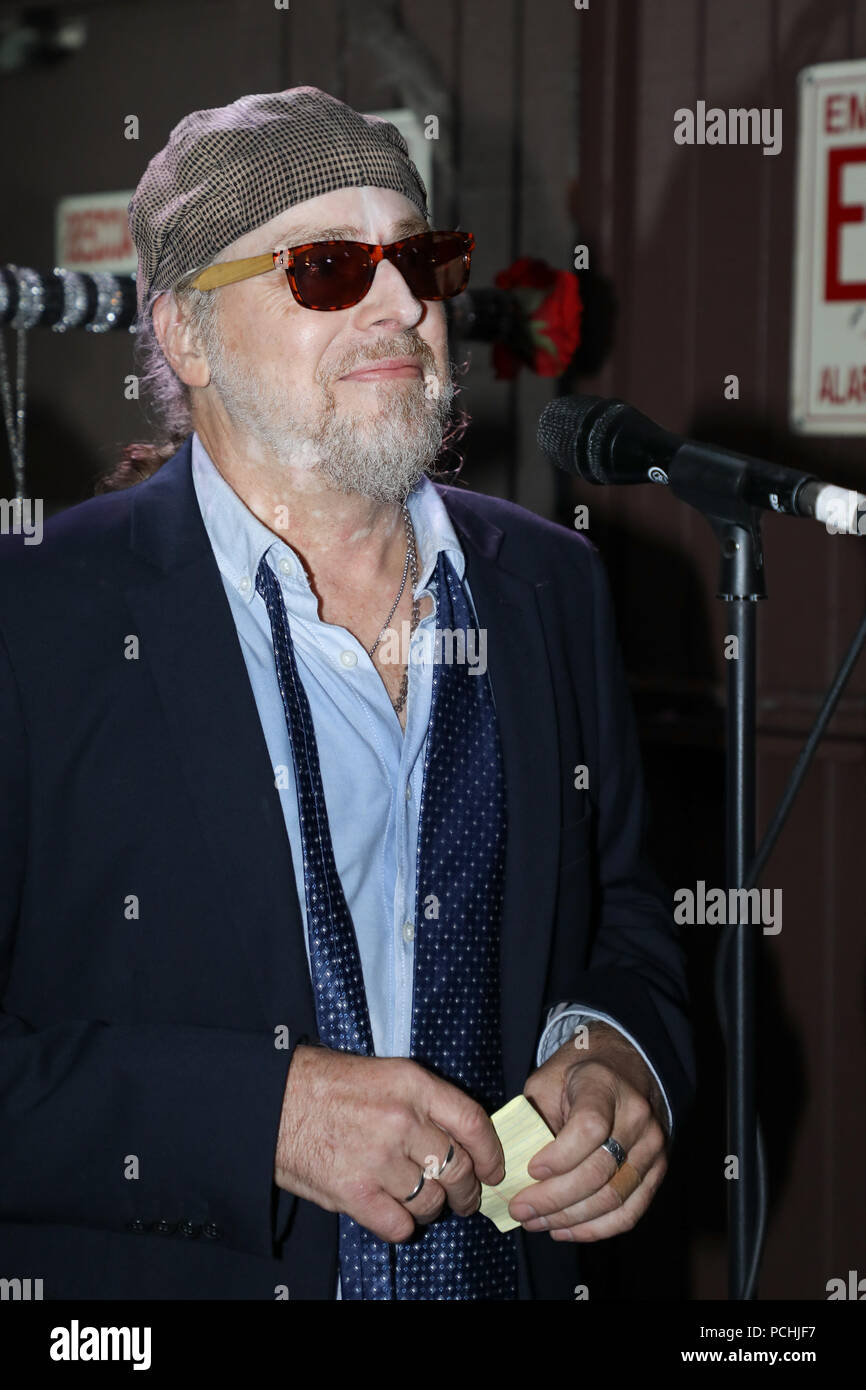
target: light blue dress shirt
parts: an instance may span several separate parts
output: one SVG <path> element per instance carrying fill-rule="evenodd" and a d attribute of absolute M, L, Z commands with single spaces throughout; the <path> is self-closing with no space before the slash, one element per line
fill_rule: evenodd
<path fill-rule="evenodd" d="M 415 596 L 430 595 L 434 608 L 418 625 L 409 648 L 409 687 L 404 734 L 377 669 L 364 648 L 346 628 L 320 621 L 317 601 L 299 556 L 249 510 L 217 469 L 196 433 L 192 445 L 192 475 L 197 499 L 231 609 L 279 791 L 294 867 L 308 957 L 303 862 L 291 747 L 277 677 L 271 630 L 266 605 L 254 586 L 259 563 L 264 555 L 278 580 L 287 612 L 296 660 L 313 718 L 335 861 L 356 932 L 376 1056 L 408 1056 L 411 1038 L 418 820 L 431 699 L 436 615 L 435 571 L 438 551 L 445 550 L 461 579 L 466 561 L 446 508 L 434 485 L 425 477 L 407 499 L 416 538 L 419 577 Z M 608 1016 L 566 1001 L 550 1011 L 537 1051 L 537 1066 L 573 1036 L 580 1018 L 600 1018 L 618 1028 L 649 1062 L 636 1040 Z"/>

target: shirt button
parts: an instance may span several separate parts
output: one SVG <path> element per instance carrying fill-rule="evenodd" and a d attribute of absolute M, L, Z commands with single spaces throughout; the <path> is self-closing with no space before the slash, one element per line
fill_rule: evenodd
<path fill-rule="evenodd" d="M 294 562 L 288 557 L 282 557 L 279 561 L 278 568 L 283 575 L 289 575 L 293 573 L 294 569 Z"/>
<path fill-rule="evenodd" d="M 162 1218 L 155 1221 L 150 1225 L 150 1229 L 153 1233 L 161 1235 L 172 1235 L 176 1229 L 177 1223 Z"/>
<path fill-rule="evenodd" d="M 344 668 L 353 668 L 357 663 L 357 654 L 350 650 L 346 650 L 340 653 L 340 661 Z"/>
<path fill-rule="evenodd" d="M 407 943 L 411 943 L 414 939 L 415 933 L 415 928 L 413 922 L 408 921 L 403 925 L 402 934 L 404 939 Z"/>
<path fill-rule="evenodd" d="M 244 575 L 239 582 L 238 585 L 239 592 L 245 594 L 250 592 L 251 586 L 251 581 L 248 575 Z"/>

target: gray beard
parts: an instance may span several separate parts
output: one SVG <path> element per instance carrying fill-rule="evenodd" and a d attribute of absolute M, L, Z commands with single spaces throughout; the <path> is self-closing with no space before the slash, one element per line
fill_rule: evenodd
<path fill-rule="evenodd" d="M 438 377 L 429 348 L 423 343 L 420 360 L 425 376 L 373 386 L 379 408 L 375 411 L 338 410 L 334 392 L 326 382 L 318 381 L 323 400 L 318 410 L 301 419 L 291 412 L 288 393 L 263 382 L 252 366 L 229 361 L 216 330 L 206 335 L 205 348 L 213 383 L 233 423 L 249 432 L 272 453 L 281 466 L 304 466 L 316 471 L 336 492 L 358 494 L 387 503 L 402 503 L 440 453 L 455 393 L 451 363 L 447 382 Z M 408 333 L 397 335 L 385 345 L 377 345 L 378 358 L 419 352 L 419 339 Z"/>

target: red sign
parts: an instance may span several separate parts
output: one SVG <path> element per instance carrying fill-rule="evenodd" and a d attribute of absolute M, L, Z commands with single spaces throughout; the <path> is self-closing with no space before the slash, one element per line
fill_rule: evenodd
<path fill-rule="evenodd" d="M 799 74 L 800 90 L 794 316 L 791 361 L 791 427 L 803 433 L 842 434 L 866 433 L 866 61 L 816 65 Z"/>
<path fill-rule="evenodd" d="M 101 270 L 116 273 L 131 273 L 137 267 L 137 258 L 128 227 L 127 208 L 132 192 L 117 192 L 66 198 L 58 205 L 56 227 L 56 265 L 69 269 L 90 272 Z"/>

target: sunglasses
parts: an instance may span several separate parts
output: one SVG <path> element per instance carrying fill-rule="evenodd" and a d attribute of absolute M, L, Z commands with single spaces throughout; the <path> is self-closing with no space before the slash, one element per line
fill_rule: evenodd
<path fill-rule="evenodd" d="M 212 265 L 185 283 L 195 289 L 208 290 L 277 269 L 284 269 L 295 300 L 305 308 L 322 311 L 337 311 L 359 304 L 371 288 L 378 264 L 385 258 L 399 270 L 415 298 L 422 300 L 441 300 L 461 293 L 468 283 L 474 235 L 458 231 L 428 231 L 386 245 L 337 240 L 313 242 L 249 258 Z"/>

